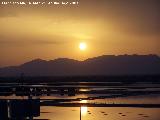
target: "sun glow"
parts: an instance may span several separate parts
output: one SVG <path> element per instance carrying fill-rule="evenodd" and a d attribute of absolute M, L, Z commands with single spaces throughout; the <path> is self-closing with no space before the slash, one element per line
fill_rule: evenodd
<path fill-rule="evenodd" d="M 85 49 L 86 51 L 87 46 L 88 45 L 84 42 L 81 42 L 79 45 L 80 50 L 84 51 Z"/>

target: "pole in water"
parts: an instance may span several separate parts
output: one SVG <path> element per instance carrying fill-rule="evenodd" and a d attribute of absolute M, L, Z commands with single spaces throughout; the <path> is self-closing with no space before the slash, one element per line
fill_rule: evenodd
<path fill-rule="evenodd" d="M 80 107 L 80 120 L 81 120 L 81 105 Z"/>
<path fill-rule="evenodd" d="M 33 120 L 33 117 L 31 116 L 30 115 L 29 120 Z"/>

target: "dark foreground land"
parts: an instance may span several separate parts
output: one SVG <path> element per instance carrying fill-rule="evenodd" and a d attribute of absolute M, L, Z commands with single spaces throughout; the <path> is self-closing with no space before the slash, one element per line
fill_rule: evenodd
<path fill-rule="evenodd" d="M 46 83 L 63 82 L 96 82 L 94 83 L 103 82 L 118 82 L 127 83 L 142 82 L 159 83 L 160 83 L 160 75 L 156 74 L 157 75 L 131 75 L 109 76 L 78 76 L 41 76 L 35 77 L 37 76 L 32 77 L 28 76 L 24 76 L 22 75 L 18 77 L 0 77 L 0 83 L 18 83 L 22 82 L 27 83 Z"/>
<path fill-rule="evenodd" d="M 160 108 L 160 103 L 143 103 L 145 104 L 137 103 L 122 103 L 124 104 L 116 103 L 102 103 L 100 102 L 98 103 L 93 100 L 112 98 L 125 97 L 147 95 L 147 96 L 152 95 L 160 96 L 160 75 L 142 75 L 140 76 L 71 76 L 57 77 L 59 76 L 53 77 L 28 77 L 24 76 L 16 77 L 0 77 L 0 116 L 2 116 L 3 120 L 9 120 L 8 115 L 15 119 L 24 118 L 30 117 L 30 120 L 34 117 L 40 116 L 40 106 L 48 106 L 71 107 L 79 107 L 83 106 L 92 107 L 129 107 L 152 108 Z M 58 96 L 62 96 L 66 95 L 69 97 L 75 97 L 80 94 L 86 94 L 88 97 L 82 98 L 58 98 L 44 99 L 40 96 L 51 96 L 49 97 Z M 94 102 L 87 103 L 80 103 L 84 100 L 91 100 Z M 18 96 L 24 96 L 28 99 L 23 99 L 15 98 Z M 8 112 L 8 108 L 10 108 L 10 112 Z M 94 96 L 88 96 L 90 94 Z M 6 96 L 11 98 L 5 98 Z M 25 107 L 25 111 L 23 111 L 24 109 Z"/>

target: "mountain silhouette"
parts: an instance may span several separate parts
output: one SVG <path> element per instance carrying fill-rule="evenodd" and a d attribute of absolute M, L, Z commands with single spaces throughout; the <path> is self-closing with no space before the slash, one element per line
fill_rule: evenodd
<path fill-rule="evenodd" d="M 156 55 L 117 55 L 119 56 L 111 55 L 103 55 L 105 56 L 101 56 L 87 59 L 83 61 L 79 61 L 71 59 L 65 58 L 60 58 L 53 60 L 48 61 L 39 59 L 36 59 L 18 66 L 15 66 L 0 68 L 0 76 L 4 76 L 2 77 L 9 76 L 21 76 L 19 75 L 24 72 L 25 76 L 76 76 L 103 75 L 155 75 L 160 74 L 160 57 Z"/>

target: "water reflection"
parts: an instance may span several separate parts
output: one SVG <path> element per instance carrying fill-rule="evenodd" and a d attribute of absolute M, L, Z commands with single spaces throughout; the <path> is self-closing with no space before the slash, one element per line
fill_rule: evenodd
<path fill-rule="evenodd" d="M 87 113 L 88 107 L 86 106 L 81 106 L 81 113 L 84 117 Z M 87 100 L 81 100 L 80 103 L 87 103 Z"/>
<path fill-rule="evenodd" d="M 84 91 L 82 92 L 89 91 L 89 89 L 87 89 L 81 88 L 81 89 L 78 90 L 80 91 Z"/>
<path fill-rule="evenodd" d="M 81 120 L 160 120 L 159 112 L 160 110 L 159 108 L 139 108 L 126 108 L 116 107 L 112 108 L 104 107 L 88 107 L 88 109 L 87 114 L 83 115 L 82 114 Z M 58 120 L 80 120 L 80 108 L 78 107 L 61 107 L 43 106 L 45 107 L 41 107 L 41 112 L 49 112 L 47 113 L 41 113 L 41 116 L 39 117 L 34 118 L 36 119 L 41 119 Z"/>
<path fill-rule="evenodd" d="M 81 108 L 81 112 L 84 117 L 87 113 L 88 109 L 88 107 L 86 106 L 82 106 Z"/>
<path fill-rule="evenodd" d="M 81 100 L 80 103 L 87 103 L 89 101 L 85 100 Z"/>

